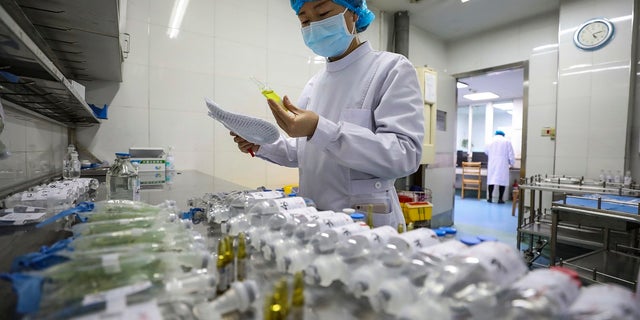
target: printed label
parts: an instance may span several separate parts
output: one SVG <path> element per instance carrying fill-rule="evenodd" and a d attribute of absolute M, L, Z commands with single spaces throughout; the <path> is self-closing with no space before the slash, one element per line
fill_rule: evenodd
<path fill-rule="evenodd" d="M 84 306 L 92 304 L 97 303 L 116 300 L 116 299 L 123 298 L 131 294 L 143 291 L 151 287 L 152 285 L 150 281 L 146 281 L 128 286 L 121 287 L 110 290 L 97 293 L 85 296 L 82 303 Z"/>
<path fill-rule="evenodd" d="M 390 226 L 381 226 L 358 234 L 353 236 L 352 238 L 362 239 L 366 240 L 369 244 L 370 248 L 381 248 L 387 244 L 388 240 L 392 237 L 398 235 L 397 230 Z"/>
<path fill-rule="evenodd" d="M 274 199 L 274 200 L 277 204 L 279 209 L 281 212 L 285 212 L 293 209 L 297 209 L 306 208 L 306 203 L 303 198 L 299 197 L 288 197 L 290 198 Z"/>
<path fill-rule="evenodd" d="M 39 221 L 46 215 L 46 212 L 34 213 L 17 213 L 13 212 L 1 217 L 0 216 L 0 221 L 7 222 L 11 222 L 16 225 L 22 225 L 26 223 L 26 221 L 32 222 Z"/>
<path fill-rule="evenodd" d="M 486 269 L 493 281 L 501 287 L 507 287 L 527 272 L 527 268 L 522 258 L 516 250 L 506 244 L 498 242 L 484 242 L 467 249 L 464 255 L 477 258 L 482 266 Z"/>
<path fill-rule="evenodd" d="M 270 191 L 266 192 L 252 192 L 248 193 L 248 198 L 259 199 L 274 199 L 281 198 L 284 196 L 282 192 L 278 191 Z"/>
<path fill-rule="evenodd" d="M 546 269 L 539 269 L 530 272 L 525 276 L 513 285 L 513 289 L 524 290 L 532 289 L 536 291 L 538 295 L 542 295 L 557 303 L 562 310 L 568 309 L 578 296 L 580 292 L 579 288 L 571 278 L 571 277 L 558 271 Z"/>
<path fill-rule="evenodd" d="M 426 254 L 443 260 L 456 255 L 461 254 L 459 253 L 468 247 L 465 244 L 457 240 L 450 240 L 425 248 L 421 249 L 420 251 Z"/>
<path fill-rule="evenodd" d="M 116 253 L 112 254 L 101 255 L 102 264 L 103 268 L 107 274 L 120 273 L 121 269 L 119 261 L 119 255 Z"/>

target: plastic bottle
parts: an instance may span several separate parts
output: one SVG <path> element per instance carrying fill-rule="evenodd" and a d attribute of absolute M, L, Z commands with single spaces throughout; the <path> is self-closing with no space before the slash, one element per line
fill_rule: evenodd
<path fill-rule="evenodd" d="M 432 300 L 437 304 L 448 306 L 449 311 L 453 313 L 455 318 L 477 318 L 489 307 L 495 306 L 495 296 L 497 292 L 508 287 L 528 271 L 523 259 L 516 249 L 501 242 L 483 242 L 467 249 L 458 255 L 448 259 L 431 273 L 426 279 L 423 288 L 420 293 L 422 300 Z"/>
<path fill-rule="evenodd" d="M 606 175 L 604 169 L 601 169 L 600 172 L 599 177 L 599 181 L 602 182 L 606 182 Z"/>
<path fill-rule="evenodd" d="M 194 307 L 194 314 L 199 319 L 222 318 L 223 315 L 236 310 L 242 312 L 247 311 L 251 306 L 259 297 L 259 293 L 258 286 L 254 280 L 247 280 L 240 282 L 235 282 L 231 284 L 231 288 L 211 302 L 206 302 L 198 304 Z"/>
<path fill-rule="evenodd" d="M 630 187 L 632 182 L 631 171 L 626 171 L 623 181 L 623 183 L 625 187 Z"/>
<path fill-rule="evenodd" d="M 608 172 L 606 176 L 606 182 L 608 183 L 612 183 L 613 181 L 613 177 L 612 170 L 608 170 Z"/>
<path fill-rule="evenodd" d="M 432 270 L 442 262 L 449 258 L 454 256 L 464 251 L 468 246 L 463 243 L 455 239 L 430 246 L 419 250 L 411 256 L 411 262 L 406 267 L 403 273 L 412 283 L 415 287 L 422 287 L 426 278 Z"/>
<path fill-rule="evenodd" d="M 276 256 L 276 264 L 279 271 L 292 274 L 303 270 L 313 261 L 314 253 L 318 253 L 335 249 L 335 243 L 331 244 L 328 238 L 335 239 L 358 232 L 363 231 L 368 228 L 361 224 L 355 224 L 351 218 L 345 214 L 341 214 L 344 216 L 334 216 L 323 219 L 324 223 L 319 221 L 308 223 L 300 228 L 295 236 L 299 239 L 299 245 L 290 247 L 284 255 Z M 313 240 L 315 244 L 305 245 Z"/>
<path fill-rule="evenodd" d="M 287 197 L 289 198 L 269 199 L 257 200 L 249 206 L 246 213 L 242 213 L 232 217 L 221 226 L 222 232 L 235 236 L 242 232 L 246 232 L 252 227 L 257 228 L 266 225 L 267 221 L 274 215 L 280 212 L 286 212 L 290 210 L 306 208 L 308 203 L 301 197 Z"/>
<path fill-rule="evenodd" d="M 322 232 L 316 235 L 311 239 L 310 244 L 313 248 L 315 255 L 310 263 L 305 268 L 305 279 L 308 283 L 327 287 L 334 281 L 338 279 L 342 274 L 346 272 L 346 265 L 342 262 L 342 257 L 335 253 L 336 247 L 350 236 L 371 230 L 367 224 L 363 222 L 355 222 L 355 223 Z"/>
<path fill-rule="evenodd" d="M 568 319 L 640 319 L 640 305 L 631 290 L 614 284 L 594 284 L 582 289 L 580 294 L 576 300 L 569 309 Z"/>
<path fill-rule="evenodd" d="M 169 145 L 165 160 L 165 170 L 168 171 L 174 171 L 175 169 L 175 159 L 173 153 L 173 147 Z"/>
<path fill-rule="evenodd" d="M 375 298 L 381 283 L 380 279 L 394 279 L 403 271 L 402 266 L 410 261 L 410 256 L 419 249 L 440 243 L 433 229 L 422 228 L 393 236 L 390 237 L 386 245 L 376 260 L 357 269 L 352 275 L 347 284 L 349 291 L 357 297 L 367 297 L 376 311 L 382 308 Z"/>
<path fill-rule="evenodd" d="M 568 274 L 557 269 L 538 269 L 530 272 L 515 283 L 508 289 L 500 293 L 495 297 L 498 301 L 497 308 L 487 308 L 486 312 L 480 314 L 479 319 L 510 319 L 514 320 L 543 319 L 559 319 L 566 315 L 568 310 L 580 293 L 580 282 L 575 280 Z"/>
<path fill-rule="evenodd" d="M 69 178 L 71 179 L 75 179 L 80 177 L 81 173 L 81 163 L 79 159 L 78 158 L 78 153 L 74 151 L 71 154 L 70 166 L 69 173 Z"/>
<path fill-rule="evenodd" d="M 616 184 L 622 183 L 622 175 L 620 170 L 617 170 L 615 175 L 614 178 L 614 183 L 618 183 Z"/>
<path fill-rule="evenodd" d="M 75 150 L 75 146 L 71 143 L 67 148 L 67 154 L 66 152 L 64 159 L 63 157 L 62 175 L 63 179 L 71 179 L 72 163 L 71 165 L 72 158 L 71 154 L 76 151 Z"/>
<path fill-rule="evenodd" d="M 107 173 L 106 179 L 107 187 L 108 199 L 136 200 L 139 196 L 139 190 L 140 184 L 137 171 L 130 161 L 130 155 L 127 153 L 116 153 L 116 159 Z"/>

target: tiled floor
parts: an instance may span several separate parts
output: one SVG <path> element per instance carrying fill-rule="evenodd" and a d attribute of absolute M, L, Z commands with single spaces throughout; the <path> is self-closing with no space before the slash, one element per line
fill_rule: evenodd
<path fill-rule="evenodd" d="M 517 217 L 511 215 L 512 207 L 512 201 L 507 201 L 503 204 L 499 204 L 495 202 L 489 203 L 484 199 L 479 200 L 473 196 L 462 199 L 457 193 L 455 197 L 454 214 L 454 226 L 458 229 L 459 236 L 476 235 L 486 235 L 496 237 L 499 241 L 516 246 L 516 237 Z"/>

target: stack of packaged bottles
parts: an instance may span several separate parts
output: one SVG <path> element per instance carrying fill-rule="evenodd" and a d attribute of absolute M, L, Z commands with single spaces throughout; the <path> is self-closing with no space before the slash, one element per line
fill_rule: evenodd
<path fill-rule="evenodd" d="M 121 318 L 140 317 L 174 319 L 431 319 L 640 319 L 640 305 L 632 290 L 614 285 L 599 284 L 581 288 L 577 274 L 562 268 L 529 271 L 519 251 L 488 236 L 461 241 L 454 228 L 435 230 L 422 228 L 401 232 L 405 229 L 386 226 L 373 228 L 358 214 L 354 221 L 352 209 L 341 212 L 318 210 L 310 199 L 299 197 L 284 197 L 281 192 L 244 191 L 224 194 L 209 194 L 189 200 L 191 211 L 182 213 L 170 201 L 154 206 L 131 201 L 111 201 L 96 203 L 92 210 L 76 213 L 78 221 L 86 221 L 72 226 L 73 238 L 34 254 L 21 257 L 14 262 L 14 273 L 3 276 L 12 280 L 17 292 L 31 292 L 23 288 L 39 288 L 38 295 L 19 299 L 18 311 L 35 317 L 61 318 L 100 313 Z M 206 239 L 193 230 L 201 226 L 208 228 Z M 39 302 L 34 310 L 33 301 Z"/>
<path fill-rule="evenodd" d="M 200 302 L 207 301 L 215 297 L 217 280 L 211 253 L 205 248 L 202 236 L 193 230 L 191 221 L 178 219 L 179 213 L 171 201 L 155 206 L 124 200 L 111 200 L 96 203 L 91 210 L 76 213 L 76 219 L 83 222 L 72 226 L 73 237 L 43 248 L 39 251 L 16 258 L 12 266 L 12 273 L 1 275 L 5 279 L 10 280 L 18 296 L 17 312 L 33 318 L 67 319 L 88 314 L 96 314 L 121 318 L 146 318 L 157 319 L 162 315 L 191 318 L 193 306 Z"/>

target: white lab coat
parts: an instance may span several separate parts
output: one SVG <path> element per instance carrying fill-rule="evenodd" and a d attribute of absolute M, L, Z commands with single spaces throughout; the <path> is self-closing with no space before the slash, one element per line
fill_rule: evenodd
<path fill-rule="evenodd" d="M 284 166 L 299 168 L 299 195 L 312 198 L 319 209 L 339 211 L 345 208 L 357 208 L 366 212 L 370 207 L 374 213 L 374 225 L 389 225 L 395 227 L 404 220 L 394 185 L 395 179 L 412 174 L 417 170 L 421 157 L 424 132 L 423 103 L 415 69 L 405 57 L 393 53 L 374 51 L 366 41 L 346 57 L 334 62 L 327 62 L 325 69 L 316 74 L 306 85 L 297 104 L 299 108 L 315 111 L 320 116 L 316 131 L 311 138 L 289 138 L 282 136 L 275 143 L 261 146 L 256 156 Z"/>
<path fill-rule="evenodd" d="M 513 148 L 510 142 L 506 138 L 501 135 L 495 135 L 491 143 L 486 148 L 485 152 L 488 156 L 488 163 L 487 184 L 492 185 L 507 186 L 510 184 L 509 173 L 509 168 L 515 164 L 515 157 Z"/>

